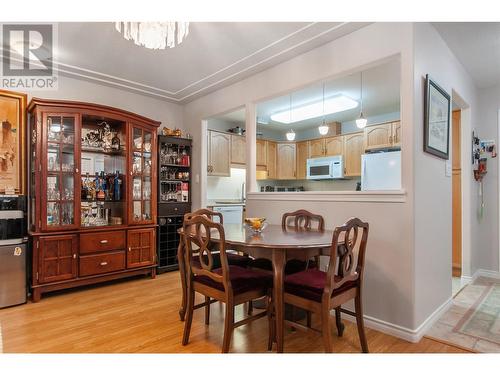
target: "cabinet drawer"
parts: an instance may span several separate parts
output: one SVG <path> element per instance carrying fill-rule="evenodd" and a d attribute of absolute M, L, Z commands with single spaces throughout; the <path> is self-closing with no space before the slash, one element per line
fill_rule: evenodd
<path fill-rule="evenodd" d="M 79 277 L 85 276 L 89 276 L 104 273 L 122 270 L 125 269 L 125 251 L 117 251 L 113 252 L 91 255 L 80 256 L 79 273 Z"/>
<path fill-rule="evenodd" d="M 186 213 L 190 212 L 191 207 L 189 203 L 161 203 L 157 206 L 159 206 L 158 212 L 158 216 L 172 216 L 183 215 Z"/>
<path fill-rule="evenodd" d="M 80 254 L 85 254 L 106 251 L 121 250 L 126 248 L 126 236 L 125 231 L 113 231 L 109 232 L 95 233 L 80 234 Z"/>

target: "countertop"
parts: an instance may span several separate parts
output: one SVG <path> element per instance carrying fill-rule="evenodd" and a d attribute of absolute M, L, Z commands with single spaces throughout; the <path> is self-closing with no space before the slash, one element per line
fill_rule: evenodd
<path fill-rule="evenodd" d="M 215 200 L 208 200 L 206 204 L 207 207 L 212 207 L 216 206 L 220 207 L 221 206 L 244 206 L 247 204 L 246 203 L 240 200 L 234 199 L 217 199 Z"/>

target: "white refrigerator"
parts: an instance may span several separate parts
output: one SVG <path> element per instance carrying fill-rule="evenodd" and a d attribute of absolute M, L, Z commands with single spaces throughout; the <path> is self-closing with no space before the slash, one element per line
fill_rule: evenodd
<path fill-rule="evenodd" d="M 362 166 L 361 177 L 361 191 L 388 190 L 401 190 L 401 151 L 392 151 L 390 152 L 383 152 L 364 154 L 363 153 L 361 162 Z"/>

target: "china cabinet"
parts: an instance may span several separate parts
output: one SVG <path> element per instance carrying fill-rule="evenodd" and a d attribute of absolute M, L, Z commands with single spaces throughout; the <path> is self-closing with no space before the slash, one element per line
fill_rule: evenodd
<path fill-rule="evenodd" d="M 30 117 L 29 142 L 30 146 L 29 187 L 30 191 L 29 226 L 33 250 L 32 275 L 32 300 L 37 301 L 45 292 L 105 281 L 140 274 L 155 276 L 156 259 L 155 252 L 156 220 L 157 168 L 156 133 L 159 122 L 125 111 L 101 105 L 76 102 L 38 99 L 34 98 L 28 108 Z"/>

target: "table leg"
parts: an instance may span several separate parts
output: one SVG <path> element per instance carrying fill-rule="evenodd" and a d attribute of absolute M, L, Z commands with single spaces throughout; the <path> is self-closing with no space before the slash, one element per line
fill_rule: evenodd
<path fill-rule="evenodd" d="M 284 282 L 285 252 L 282 250 L 273 250 L 273 262 L 274 282 L 273 286 L 274 290 L 274 302 L 276 321 L 276 330 L 277 352 L 282 353 L 284 344 Z"/>
<path fill-rule="evenodd" d="M 181 235 L 181 240 L 179 243 L 177 254 L 180 274 L 182 290 L 182 299 L 181 306 L 179 311 L 180 321 L 184 321 L 186 311 L 187 297 L 187 291 L 186 270 L 185 265 L 183 239 Z"/>

